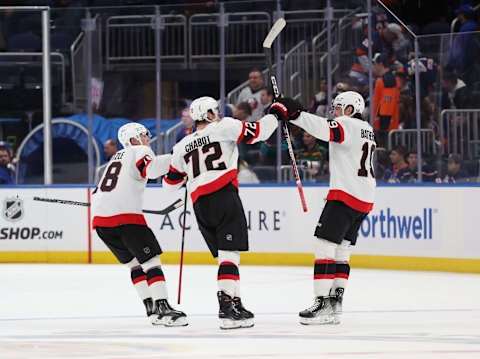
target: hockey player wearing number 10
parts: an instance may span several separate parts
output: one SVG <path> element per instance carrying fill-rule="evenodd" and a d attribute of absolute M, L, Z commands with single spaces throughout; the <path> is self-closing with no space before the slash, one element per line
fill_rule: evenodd
<path fill-rule="evenodd" d="M 333 121 L 303 111 L 300 104 L 290 98 L 280 98 L 269 110 L 280 118 L 300 127 L 317 138 L 329 142 L 330 166 L 330 185 L 326 203 L 314 232 L 315 237 L 314 248 L 315 261 L 314 270 L 314 304 L 309 308 L 299 313 L 301 324 L 340 324 L 343 297 L 350 271 L 349 260 L 352 246 L 356 244 L 358 233 L 361 223 L 373 207 L 376 183 L 371 162 L 376 146 L 373 129 L 369 124 L 361 119 L 365 106 L 363 98 L 357 92 L 349 91 L 340 94 L 333 100 Z"/>
<path fill-rule="evenodd" d="M 153 232 L 148 226 L 142 213 L 144 191 L 149 178 L 157 178 L 167 173 L 171 155 L 155 156 L 150 147 L 150 133 L 143 125 L 136 123 L 130 123 L 121 127 L 118 132 L 118 137 L 124 148 L 113 155 L 97 187 L 93 193 L 92 200 L 94 215 L 92 226 L 100 237 L 120 262 L 127 265 L 130 269 L 132 282 L 145 306 L 147 314 L 153 325 L 174 326 L 182 326 L 187 325 L 186 316 L 183 312 L 175 310 L 169 305 L 166 284 L 159 256 L 162 252 Z"/>
<path fill-rule="evenodd" d="M 248 237 L 247 224 L 243 207 L 238 192 L 237 168 L 238 152 L 237 143 L 251 144 L 267 139 L 277 127 L 277 117 L 268 114 L 256 122 L 244 122 L 227 117 L 220 120 L 217 101 L 210 97 L 201 97 L 194 100 L 190 107 L 191 115 L 196 124 L 196 132 L 187 136 L 174 146 L 170 168 L 168 175 L 164 177 L 163 185 L 173 190 L 180 188 L 188 176 L 187 189 L 191 196 L 195 214 L 200 230 L 213 257 L 218 258 L 219 266 L 217 275 L 220 329 L 229 329 L 254 326 L 254 315 L 243 307 L 240 292 L 239 270 L 240 256 L 239 251 L 248 251 Z"/>

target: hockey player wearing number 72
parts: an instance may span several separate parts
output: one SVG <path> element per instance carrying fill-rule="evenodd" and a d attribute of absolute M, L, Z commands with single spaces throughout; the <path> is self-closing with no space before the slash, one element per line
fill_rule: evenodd
<path fill-rule="evenodd" d="M 187 325 L 186 316 L 183 312 L 175 310 L 168 304 L 166 283 L 159 256 L 163 252 L 152 230 L 148 227 L 142 212 L 144 192 L 148 178 L 157 178 L 167 173 L 171 155 L 155 156 L 150 146 L 150 133 L 143 125 L 136 123 L 130 123 L 121 127 L 118 132 L 118 138 L 124 148 L 113 155 L 99 183 L 92 196 L 92 200 L 94 216 L 92 225 L 101 239 L 105 243 L 120 262 L 127 265 L 130 269 L 132 282 L 138 294 L 144 303 L 147 313 L 153 325 L 173 326 L 182 326 Z"/>
<path fill-rule="evenodd" d="M 240 258 L 239 251 L 248 251 L 248 235 L 246 218 L 238 192 L 237 168 L 238 156 L 237 143 L 251 144 L 267 139 L 277 127 L 277 117 L 268 114 L 255 122 L 243 122 L 229 117 L 219 118 L 218 104 L 213 98 L 205 96 L 195 99 L 190 106 L 191 115 L 196 123 L 196 132 L 185 137 L 174 146 L 170 168 L 168 175 L 164 177 L 163 185 L 173 190 L 180 188 L 188 176 L 187 188 L 190 193 L 196 218 L 201 232 L 213 256 L 218 259 L 219 266 L 217 278 L 220 328 L 227 329 L 254 326 L 254 315 L 243 307 L 240 294 L 239 268 Z"/>
<path fill-rule="evenodd" d="M 278 117 L 300 127 L 317 138 L 329 142 L 329 153 L 330 185 L 326 203 L 314 232 L 315 237 L 314 248 L 315 261 L 314 270 L 314 305 L 300 313 L 300 324 L 340 324 L 343 296 L 350 272 L 349 260 L 352 246 L 356 244 L 358 233 L 361 223 L 373 207 L 376 183 L 372 166 L 372 157 L 376 147 L 373 128 L 361 118 L 365 107 L 363 98 L 357 92 L 349 91 L 340 94 L 333 100 L 333 121 L 303 111 L 299 103 L 289 98 L 281 98 L 271 105 L 270 112 Z"/>

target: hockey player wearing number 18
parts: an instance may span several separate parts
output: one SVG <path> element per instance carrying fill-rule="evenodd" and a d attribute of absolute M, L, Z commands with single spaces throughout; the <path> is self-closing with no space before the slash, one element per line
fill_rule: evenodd
<path fill-rule="evenodd" d="M 149 178 L 157 178 L 167 173 L 171 155 L 155 156 L 150 147 L 150 133 L 143 125 L 136 123 L 130 123 L 121 127 L 118 132 L 118 137 L 124 148 L 113 155 L 97 187 L 93 192 L 92 199 L 94 215 L 92 226 L 100 237 L 120 262 L 127 265 L 130 269 L 132 282 L 144 304 L 152 325 L 175 326 L 182 326 L 187 325 L 186 316 L 183 312 L 175 310 L 168 304 L 166 283 L 159 256 L 162 252 L 153 232 L 148 226 L 142 213 L 144 191 Z"/>
<path fill-rule="evenodd" d="M 376 185 L 371 160 L 376 147 L 373 129 L 368 122 L 363 121 L 361 116 L 365 107 L 363 98 L 357 92 L 349 91 L 340 94 L 333 100 L 333 121 L 304 112 L 297 102 L 289 98 L 280 99 L 271 106 L 270 112 L 299 127 L 321 140 L 329 141 L 329 151 L 330 185 L 326 203 L 314 232 L 315 237 L 314 248 L 315 261 L 314 270 L 314 304 L 309 308 L 299 313 L 301 324 L 340 324 L 342 302 L 350 271 L 349 260 L 352 246 L 356 244 L 358 233 L 361 223 L 373 207 Z"/>
<path fill-rule="evenodd" d="M 196 132 L 187 136 L 174 146 L 170 169 L 163 181 L 164 186 L 173 190 L 179 189 L 188 177 L 187 188 L 192 200 L 195 214 L 200 230 L 213 257 L 218 258 L 219 267 L 217 276 L 220 328 L 229 329 L 254 326 L 254 315 L 243 307 L 240 294 L 239 268 L 240 258 L 239 251 L 248 251 L 248 235 L 246 218 L 238 192 L 237 168 L 238 154 L 237 143 L 251 144 L 267 139 L 277 127 L 277 118 L 272 115 L 266 115 L 256 122 L 244 122 L 228 117 L 219 119 L 217 102 L 212 97 L 201 97 L 194 100 L 190 107 L 191 115 L 196 123 Z"/>

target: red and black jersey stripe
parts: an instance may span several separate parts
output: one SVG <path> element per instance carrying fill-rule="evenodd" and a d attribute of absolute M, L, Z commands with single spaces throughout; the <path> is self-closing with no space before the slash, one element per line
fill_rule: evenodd
<path fill-rule="evenodd" d="M 234 263 L 230 262 L 221 262 L 219 266 L 217 279 L 220 280 L 239 280 L 239 272 L 238 268 Z"/>
<path fill-rule="evenodd" d="M 240 135 L 237 140 L 238 143 L 243 142 L 247 144 L 251 144 L 256 138 L 258 138 L 260 131 L 260 123 L 258 122 L 242 122 L 242 130 Z"/>
<path fill-rule="evenodd" d="M 141 159 L 136 162 L 136 166 L 139 171 L 142 178 L 146 178 L 146 170 L 148 166 L 152 160 L 151 156 L 147 154 L 148 155 L 143 156 Z"/>
<path fill-rule="evenodd" d="M 344 140 L 344 130 L 340 123 L 336 121 L 329 121 L 330 123 L 330 139 L 328 139 L 332 142 L 342 143 Z"/>
<path fill-rule="evenodd" d="M 335 278 L 341 278 L 348 279 L 349 277 L 350 270 L 350 266 L 347 261 L 346 263 L 343 262 L 337 262 L 336 265 L 336 269 Z"/>
<path fill-rule="evenodd" d="M 172 166 L 170 165 L 169 171 L 166 177 L 165 176 L 165 180 L 168 184 L 173 185 L 180 183 L 183 181 L 186 174 L 185 172 L 181 172 L 176 169 Z"/>
<path fill-rule="evenodd" d="M 148 285 L 151 285 L 156 282 L 161 281 L 165 281 L 165 279 L 163 271 L 161 267 L 154 267 L 150 269 L 146 272 Z"/>
<path fill-rule="evenodd" d="M 131 279 L 133 284 L 136 284 L 147 279 L 147 277 L 143 270 L 141 266 L 136 266 L 131 269 Z"/>
<path fill-rule="evenodd" d="M 314 279 L 333 279 L 335 278 L 336 270 L 335 260 L 325 259 L 320 259 L 322 260 L 317 260 L 315 261 L 314 272 Z"/>

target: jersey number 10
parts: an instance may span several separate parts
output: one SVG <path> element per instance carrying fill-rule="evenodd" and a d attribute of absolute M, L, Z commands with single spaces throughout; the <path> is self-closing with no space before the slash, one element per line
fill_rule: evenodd
<path fill-rule="evenodd" d="M 370 147 L 368 142 L 365 142 L 362 147 L 362 152 L 363 150 L 362 156 L 360 162 L 360 169 L 358 169 L 358 176 L 365 177 L 367 177 L 369 172 L 372 177 L 375 178 L 373 168 L 372 162 L 373 154 L 375 151 L 376 146 L 373 143 Z M 366 166 L 367 160 L 368 158 L 369 167 L 370 167 L 369 171 L 367 171 Z"/>

